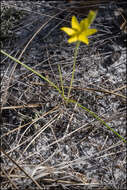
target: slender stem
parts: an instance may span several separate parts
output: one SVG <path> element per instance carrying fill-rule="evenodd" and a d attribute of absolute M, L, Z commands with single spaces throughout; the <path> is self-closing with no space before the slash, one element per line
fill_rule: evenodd
<path fill-rule="evenodd" d="M 80 41 L 78 41 L 75 48 L 74 57 L 74 62 L 73 67 L 72 76 L 69 89 L 68 94 L 68 99 L 69 101 L 70 94 L 72 87 L 72 82 L 73 84 L 75 70 L 76 60 L 77 56 L 80 43 Z"/>
<path fill-rule="evenodd" d="M 127 143 L 127 141 L 118 133 L 113 129 L 102 119 L 96 114 L 87 108 L 82 105 L 76 101 L 71 99 L 68 100 L 69 103 L 73 103 L 78 105 L 78 107 L 80 107 L 86 111 L 95 118 L 99 121 L 104 125 L 111 131 L 116 135 L 125 143 Z"/>
<path fill-rule="evenodd" d="M 60 80 L 62 91 L 62 95 L 64 98 L 64 88 L 62 76 L 61 69 L 60 65 L 58 65 L 59 74 L 60 78 Z"/>
<path fill-rule="evenodd" d="M 5 51 L 1 50 L 1 53 L 5 55 L 14 61 L 20 64 L 25 67 L 25 68 L 29 70 L 38 76 L 46 81 L 52 86 L 56 89 L 57 89 L 57 91 L 61 94 L 62 94 L 61 90 L 51 81 L 45 77 L 35 70 L 23 63 L 17 59 L 13 57 L 7 53 Z"/>

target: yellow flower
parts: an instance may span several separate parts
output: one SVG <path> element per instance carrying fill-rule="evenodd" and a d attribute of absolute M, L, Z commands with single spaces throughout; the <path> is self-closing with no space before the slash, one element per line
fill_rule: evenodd
<path fill-rule="evenodd" d="M 89 28 L 96 16 L 96 12 L 92 11 L 90 11 L 87 17 L 87 18 L 84 19 L 80 21 L 80 24 L 78 21 L 76 17 L 74 16 L 72 16 L 71 24 L 72 28 L 67 27 L 63 27 L 60 29 L 67 33 L 70 37 L 68 41 L 68 43 L 72 43 L 75 42 L 80 41 L 88 45 L 89 43 L 88 36 L 89 36 L 97 32 L 97 30 L 95 29 L 91 29 Z"/>

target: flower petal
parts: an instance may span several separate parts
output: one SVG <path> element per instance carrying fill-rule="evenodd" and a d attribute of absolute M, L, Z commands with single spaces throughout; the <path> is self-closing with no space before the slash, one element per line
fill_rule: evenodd
<path fill-rule="evenodd" d="M 68 39 L 68 43 L 77 42 L 75 41 L 80 41 L 88 45 L 89 43 L 88 36 L 89 36 L 97 32 L 97 31 L 98 30 L 89 28 L 94 19 L 95 19 L 96 15 L 97 12 L 91 11 L 90 11 L 87 17 L 84 19 L 79 23 L 76 17 L 74 16 L 72 16 L 72 18 L 71 22 L 72 28 L 68 27 L 62 27 L 61 30 L 62 30 L 70 36 L 69 41 Z"/>
<path fill-rule="evenodd" d="M 89 24 L 88 26 L 88 18 L 83 19 L 80 23 L 80 27 L 83 29 L 81 30 L 84 30 L 88 29 Z"/>
<path fill-rule="evenodd" d="M 96 17 L 97 13 L 97 11 L 89 11 L 88 18 L 87 16 L 88 20 L 88 27 L 90 27 L 90 26 Z"/>
<path fill-rule="evenodd" d="M 72 28 L 78 30 L 79 32 L 80 28 L 80 25 L 76 17 L 74 16 L 72 16 L 72 21 L 71 22 Z"/>
<path fill-rule="evenodd" d="M 88 29 L 85 31 L 85 35 L 88 36 L 89 36 L 97 32 L 97 30 L 95 29 Z"/>
<path fill-rule="evenodd" d="M 85 32 L 81 33 L 78 37 L 78 40 L 88 45 L 89 43 L 87 36 L 86 37 Z"/>
<path fill-rule="evenodd" d="M 68 43 L 72 43 L 78 41 L 78 37 L 75 35 L 76 36 L 71 36 L 73 37 L 69 38 Z"/>
<path fill-rule="evenodd" d="M 62 30 L 70 36 L 74 35 L 76 32 L 76 31 L 71 28 L 67 27 L 62 27 L 61 30 Z"/>

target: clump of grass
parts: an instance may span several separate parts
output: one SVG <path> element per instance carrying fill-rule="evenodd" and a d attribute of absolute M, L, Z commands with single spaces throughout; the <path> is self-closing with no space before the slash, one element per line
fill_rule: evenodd
<path fill-rule="evenodd" d="M 1 50 L 1 53 L 5 55 L 11 59 L 12 60 L 20 64 L 28 70 L 32 72 L 38 76 L 42 79 L 49 83 L 51 86 L 55 88 L 64 100 L 65 102 L 70 103 L 77 104 L 77 106 L 85 110 L 86 111 L 95 118 L 101 122 L 101 124 L 103 124 L 104 125 L 116 135 L 124 142 L 126 143 L 126 140 L 118 133 L 113 129 L 102 119 L 95 113 L 90 110 L 79 103 L 75 100 L 69 98 L 64 95 L 64 90 L 62 86 L 62 92 L 61 90 L 55 83 L 51 81 L 47 78 L 42 75 L 38 72 L 20 61 L 7 53 L 5 51 Z M 61 78 L 61 84 L 62 82 L 62 77 Z M 60 74 L 60 76 L 62 76 L 61 73 Z M 60 71 L 60 67 L 59 70 Z M 63 87 L 63 84 L 62 85 Z"/>

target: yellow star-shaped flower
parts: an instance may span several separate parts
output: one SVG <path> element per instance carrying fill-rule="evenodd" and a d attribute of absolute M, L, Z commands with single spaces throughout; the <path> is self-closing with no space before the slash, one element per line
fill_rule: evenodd
<path fill-rule="evenodd" d="M 87 18 L 84 19 L 80 21 L 80 24 L 78 21 L 76 17 L 74 16 L 72 16 L 71 24 L 72 28 L 67 27 L 63 27 L 60 29 L 67 33 L 70 37 L 68 41 L 68 43 L 72 43 L 75 42 L 80 41 L 88 45 L 89 43 L 88 36 L 89 36 L 97 32 L 97 30 L 95 29 L 91 29 L 89 28 L 96 16 L 97 12 L 91 11 L 90 11 L 87 17 Z"/>

